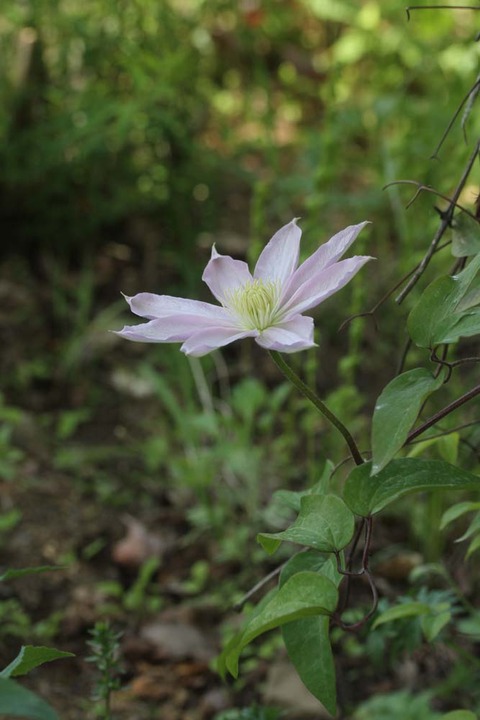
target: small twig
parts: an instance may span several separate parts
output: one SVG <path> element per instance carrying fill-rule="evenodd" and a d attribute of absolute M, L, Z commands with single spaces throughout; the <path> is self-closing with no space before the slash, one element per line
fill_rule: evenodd
<path fill-rule="evenodd" d="M 405 8 L 408 22 L 411 18 L 411 11 L 416 10 L 426 10 L 449 9 L 463 9 L 480 10 L 480 6 L 462 5 L 464 6 L 450 5 L 416 5 L 412 6 L 408 6 Z"/>
<path fill-rule="evenodd" d="M 449 414 L 480 394 L 480 384 L 479 384 L 456 400 L 451 403 L 441 410 L 436 413 L 408 435 L 404 445 L 410 444 L 409 443 L 445 417 Z"/>
<path fill-rule="evenodd" d="M 477 420 L 466 423 L 464 423 L 451 429 L 446 430 L 427 437 L 423 439 L 419 439 L 410 441 L 409 444 L 416 444 L 430 440 L 432 440 L 447 436 L 454 433 L 466 428 L 479 424 L 480 420 Z"/>
<path fill-rule="evenodd" d="M 343 622 L 337 613 L 332 615 L 332 621 L 342 629 L 346 631 L 354 632 L 366 624 L 371 617 L 375 614 L 378 606 L 378 592 L 371 574 L 369 570 L 366 568 L 364 574 L 368 581 L 372 592 L 372 604 L 371 608 L 367 614 L 357 622 L 352 624 L 347 624 Z"/>
<path fill-rule="evenodd" d="M 444 200 L 466 214 L 479 224 L 479 219 L 473 213 L 463 206 L 456 202 L 450 197 L 436 190 L 430 186 L 426 185 L 414 180 L 397 180 L 388 183 L 381 189 L 385 190 L 394 185 L 403 184 L 409 184 L 414 185 L 418 188 L 414 195 L 409 201 L 405 207 L 408 209 L 422 192 L 428 192 Z M 443 211 L 440 216 L 443 216 Z"/>
<path fill-rule="evenodd" d="M 478 154 L 480 147 L 480 141 L 477 141 L 474 149 L 467 163 L 463 173 L 451 199 L 448 209 L 442 216 L 440 225 L 432 240 L 429 248 L 418 266 L 411 279 L 396 299 L 397 304 L 401 304 L 416 284 L 426 269 L 439 243 L 450 223 L 455 205 L 461 193 L 471 171 Z"/>
<path fill-rule="evenodd" d="M 400 375 L 403 371 L 408 353 L 412 345 L 412 341 L 411 338 L 407 338 L 401 355 L 396 369 L 395 376 Z"/>
<path fill-rule="evenodd" d="M 377 331 L 378 329 L 378 325 L 375 317 L 375 313 L 402 284 L 415 272 L 418 267 L 418 264 L 417 266 L 404 275 L 393 287 L 389 289 L 373 307 L 368 311 L 354 314 L 347 318 L 339 327 L 338 332 L 340 332 L 352 321 L 360 317 L 371 316 L 375 325 Z M 439 252 L 446 247 L 451 244 L 451 240 L 435 248 L 435 253 Z M 403 182 L 402 180 L 397 182 Z"/>
<path fill-rule="evenodd" d="M 236 612 L 240 612 L 249 599 L 265 586 L 268 582 L 276 577 L 282 570 L 285 566 L 288 560 L 283 563 L 277 567 L 265 576 L 250 589 L 233 607 Z"/>
<path fill-rule="evenodd" d="M 480 80 L 476 80 L 474 84 L 467 93 L 461 101 L 456 110 L 453 116 L 449 122 L 444 132 L 431 157 L 431 159 L 438 159 L 438 153 L 449 134 L 459 115 L 463 107 L 470 97 L 477 89 L 480 84 Z"/>

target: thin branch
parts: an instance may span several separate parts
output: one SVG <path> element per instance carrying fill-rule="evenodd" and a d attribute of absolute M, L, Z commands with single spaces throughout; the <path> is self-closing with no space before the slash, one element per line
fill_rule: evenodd
<path fill-rule="evenodd" d="M 480 394 L 480 384 L 479 384 L 435 414 L 416 429 L 409 433 L 405 442 L 405 446 L 413 440 L 452 412 L 471 400 Z"/>
<path fill-rule="evenodd" d="M 472 94 L 476 92 L 479 85 L 480 85 L 480 81 L 477 79 L 474 84 L 467 93 L 461 101 L 455 112 L 453 116 L 449 122 L 444 132 L 431 157 L 431 159 L 438 159 L 438 153 L 449 134 L 459 115 L 463 107 L 467 102 L 472 95 Z"/>
<path fill-rule="evenodd" d="M 412 341 L 411 338 L 407 338 L 401 355 L 396 369 L 395 376 L 400 375 L 403 371 L 408 353 L 412 345 Z"/>
<path fill-rule="evenodd" d="M 431 242 L 430 246 L 409 282 L 396 299 L 397 304 L 401 304 L 416 284 L 426 269 L 438 245 L 446 230 L 450 224 L 454 208 L 472 169 L 479 152 L 480 146 L 480 141 L 477 141 L 474 149 L 468 161 L 458 184 L 453 194 L 447 210 L 442 216 L 440 225 Z"/>
<path fill-rule="evenodd" d="M 248 600 L 260 590 L 271 580 L 275 578 L 282 570 L 289 560 L 287 560 L 273 570 L 254 585 L 233 607 L 234 611 L 240 612 Z"/>
<path fill-rule="evenodd" d="M 422 439 L 418 439 L 409 441 L 409 444 L 416 444 L 430 440 L 432 440 L 447 436 L 464 429 L 473 426 L 480 424 L 480 420 L 476 420 L 466 423 L 464 423 L 451 429 L 446 430 L 427 437 Z"/>
<path fill-rule="evenodd" d="M 449 9 L 463 9 L 480 10 L 480 6 L 462 5 L 464 6 L 450 5 L 415 5 L 413 6 L 408 6 L 405 8 L 407 16 L 407 20 L 410 21 L 411 19 L 411 11 L 416 10 L 426 10 Z"/>
<path fill-rule="evenodd" d="M 480 222 L 478 218 L 469 210 L 458 203 L 448 196 L 441 193 L 430 186 L 426 185 L 414 180 L 397 180 L 388 183 L 381 189 L 385 190 L 394 185 L 403 184 L 409 184 L 414 185 L 418 188 L 414 195 L 405 207 L 407 209 L 414 203 L 417 198 L 423 191 L 428 192 L 444 200 L 469 216 L 478 223 Z M 445 215 L 442 211 L 441 216 Z"/>
<path fill-rule="evenodd" d="M 364 626 L 375 613 L 378 606 L 378 592 L 371 574 L 367 568 L 364 573 L 369 583 L 372 595 L 372 605 L 370 610 L 365 616 L 355 623 L 351 624 L 347 624 L 343 622 L 337 613 L 332 615 L 332 621 L 342 629 L 346 631 L 354 632 Z"/>

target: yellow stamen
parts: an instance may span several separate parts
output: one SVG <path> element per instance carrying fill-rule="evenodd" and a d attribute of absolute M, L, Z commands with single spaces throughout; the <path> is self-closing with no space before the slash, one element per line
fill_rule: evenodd
<path fill-rule="evenodd" d="M 232 292 L 228 299 L 228 306 L 239 318 L 246 329 L 256 329 L 260 331 L 264 330 L 272 324 L 274 319 L 279 295 L 278 284 L 270 281 L 266 282 L 257 278 Z"/>

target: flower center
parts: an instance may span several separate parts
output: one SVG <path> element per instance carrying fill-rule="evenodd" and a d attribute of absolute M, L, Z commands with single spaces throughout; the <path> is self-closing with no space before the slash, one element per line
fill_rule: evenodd
<path fill-rule="evenodd" d="M 274 319 L 279 295 L 279 291 L 278 284 L 270 281 L 266 282 L 260 279 L 256 279 L 233 291 L 228 299 L 228 305 L 231 310 L 235 312 L 246 329 L 255 329 L 262 331 L 271 325 Z"/>

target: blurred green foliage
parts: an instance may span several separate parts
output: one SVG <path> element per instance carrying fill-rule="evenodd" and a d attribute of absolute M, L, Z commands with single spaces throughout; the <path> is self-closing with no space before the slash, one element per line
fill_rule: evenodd
<path fill-rule="evenodd" d="M 272 491 L 281 486 L 298 487 L 318 480 L 320 459 L 341 457 L 341 443 L 302 402 L 288 397 L 285 387 L 270 391 L 277 378 L 246 349 L 226 351 L 228 366 L 219 358 L 192 365 L 173 348 L 119 346 L 106 331 L 119 326 L 118 293 L 147 290 L 201 297 L 200 271 L 213 241 L 226 253 L 254 260 L 273 230 L 296 214 L 302 216 L 305 254 L 346 224 L 372 219 L 372 230 L 357 242 L 356 252 L 379 256 L 378 270 L 344 291 L 340 302 L 323 309 L 318 351 L 292 359 L 366 447 L 364 416 L 383 381 L 393 376 L 404 339 L 397 328 L 404 308 L 382 307 L 377 334 L 369 318 L 354 321 L 339 335 L 337 326 L 350 314 L 366 310 L 421 258 L 439 222 L 432 197 L 424 195 L 406 212 L 412 188 L 382 186 L 396 179 L 415 179 L 451 195 L 469 152 L 458 120 L 435 161 L 430 159 L 447 125 L 478 74 L 479 47 L 475 40 L 480 14 L 467 10 L 416 11 L 408 23 L 403 0 L 84 0 L 2 0 L 0 14 L 0 254 L 6 263 L 0 274 L 2 374 L 6 394 L 0 410 L 0 470 L 5 480 L 16 480 L 36 448 L 21 426 L 32 422 L 49 459 L 48 472 L 68 475 L 95 502 L 115 508 L 165 501 L 181 509 L 189 529 L 186 543 L 208 533 L 218 545 L 213 563 L 245 558 Z M 430 708 L 430 695 L 399 694 L 374 699 L 358 711 L 358 717 L 438 717 Z M 112 607 L 156 611 L 164 598 L 150 592 L 153 567 L 146 564 L 128 593 L 116 579 L 109 586 Z M 441 509 L 418 502 L 403 513 L 412 525 L 420 513 L 425 548 L 438 535 L 423 517 L 440 517 Z M 11 635 L 31 633 L 32 621 L 15 599 L 4 607 Z M 194 594 L 210 584 L 204 567 L 198 565 L 183 589 Z M 464 126 L 469 139 L 478 136 L 480 117 L 472 113 Z M 470 208 L 479 189 L 473 177 L 461 199 Z M 452 261 L 449 249 L 431 264 L 447 273 Z M 432 438 L 415 447 L 417 453 L 443 451 Z M 234 717 L 274 716 L 261 710 L 231 712 Z M 469 448 L 459 444 L 446 450 L 471 457 Z M 50 626 L 37 631 L 54 635 L 55 615 Z M 268 519 L 274 527 L 282 520 L 272 512 Z M 15 525 L 17 516 L 6 514 L 3 521 Z M 248 369 L 257 377 L 238 381 Z M 425 553 L 436 559 L 438 547 Z"/>

